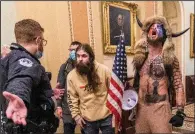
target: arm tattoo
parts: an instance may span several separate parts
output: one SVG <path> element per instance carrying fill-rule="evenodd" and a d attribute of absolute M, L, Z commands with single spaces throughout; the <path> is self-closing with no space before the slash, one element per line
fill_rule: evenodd
<path fill-rule="evenodd" d="M 184 107 L 185 103 L 184 89 L 183 86 L 182 81 L 182 77 L 181 72 L 179 66 L 179 62 L 177 58 L 175 56 L 175 59 L 173 65 L 173 82 L 174 90 L 176 90 L 176 103 L 178 108 Z"/>

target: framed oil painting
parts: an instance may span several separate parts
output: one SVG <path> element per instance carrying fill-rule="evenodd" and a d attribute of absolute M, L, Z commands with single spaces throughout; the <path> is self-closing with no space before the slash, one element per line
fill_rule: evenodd
<path fill-rule="evenodd" d="M 195 24 L 194 18 L 195 14 L 191 13 L 190 16 L 190 56 L 191 58 L 195 58 L 195 36 L 194 35 L 195 29 L 194 22 Z"/>
<path fill-rule="evenodd" d="M 103 45 L 104 53 L 107 54 L 112 54 L 116 53 L 116 48 L 120 41 L 120 35 L 122 35 L 123 34 L 126 53 L 128 54 L 129 53 L 133 54 L 134 53 L 133 49 L 135 42 L 135 21 L 137 6 L 137 4 L 132 3 L 120 2 L 116 2 L 110 1 L 112 2 L 104 1 L 106 2 L 102 2 L 102 14 L 103 38 Z"/>

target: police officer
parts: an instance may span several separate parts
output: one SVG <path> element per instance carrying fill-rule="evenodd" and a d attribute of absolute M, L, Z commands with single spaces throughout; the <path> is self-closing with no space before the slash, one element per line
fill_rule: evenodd
<path fill-rule="evenodd" d="M 7 109 L 6 110 L 6 114 L 7 118 L 12 120 L 16 124 L 20 124 L 27 127 L 28 129 L 29 121 L 37 124 L 41 124 L 43 120 L 51 123 L 53 129 L 57 129 L 58 122 L 55 117 L 51 119 L 54 115 L 54 111 L 55 107 L 56 99 L 63 95 L 64 91 L 59 89 L 59 84 L 57 84 L 56 89 L 52 90 L 49 79 L 46 73 L 44 67 L 40 63 L 38 59 L 42 57 L 43 53 L 43 46 L 47 45 L 47 40 L 45 40 L 43 34 L 44 30 L 39 23 L 34 20 L 30 19 L 25 19 L 20 21 L 15 24 L 15 28 L 14 30 L 17 43 L 11 43 L 11 51 L 8 56 L 5 57 L 3 63 L 4 64 L 8 65 L 8 79 L 4 90 L 3 95 L 8 101 Z M 19 133 L 25 133 L 29 132 L 26 128 L 24 132 Z M 38 127 L 35 131 L 41 131 Z"/>

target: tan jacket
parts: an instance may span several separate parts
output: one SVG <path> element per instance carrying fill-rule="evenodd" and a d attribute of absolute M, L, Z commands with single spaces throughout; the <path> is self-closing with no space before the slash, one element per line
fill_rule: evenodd
<path fill-rule="evenodd" d="M 109 114 L 111 114 L 109 110 L 106 106 L 107 97 L 111 74 L 111 71 L 105 66 L 99 63 L 95 62 L 95 68 L 100 78 L 101 83 L 96 93 L 90 92 L 86 90 L 85 91 L 85 86 L 87 83 L 87 78 L 88 77 L 79 75 L 76 71 L 76 69 L 74 69 L 68 74 L 67 79 L 68 104 L 73 118 L 76 120 L 81 116 L 86 120 L 91 121 L 95 121 L 106 118 Z"/>

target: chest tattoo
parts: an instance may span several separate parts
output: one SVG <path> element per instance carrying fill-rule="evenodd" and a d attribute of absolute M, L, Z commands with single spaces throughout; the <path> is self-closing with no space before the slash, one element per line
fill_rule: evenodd
<path fill-rule="evenodd" d="M 140 72 L 140 76 L 147 75 L 148 75 L 151 80 L 152 78 L 153 94 L 151 94 L 147 93 L 145 97 L 146 101 L 148 100 L 148 102 L 152 102 L 157 100 L 159 100 L 159 96 L 163 101 L 165 98 L 165 97 L 164 95 L 162 99 L 161 96 L 158 95 L 158 89 L 160 80 L 163 79 L 166 74 L 165 72 L 165 68 L 164 68 L 162 56 L 159 55 L 153 59 L 149 59 L 149 57 L 144 64 Z"/>
<path fill-rule="evenodd" d="M 159 85 L 159 81 L 165 76 L 165 70 L 163 65 L 163 61 L 161 56 L 158 56 L 150 62 L 149 76 L 154 80 L 152 86 L 153 84 L 154 89 L 153 90 L 153 94 L 158 94 L 157 90 Z"/>

